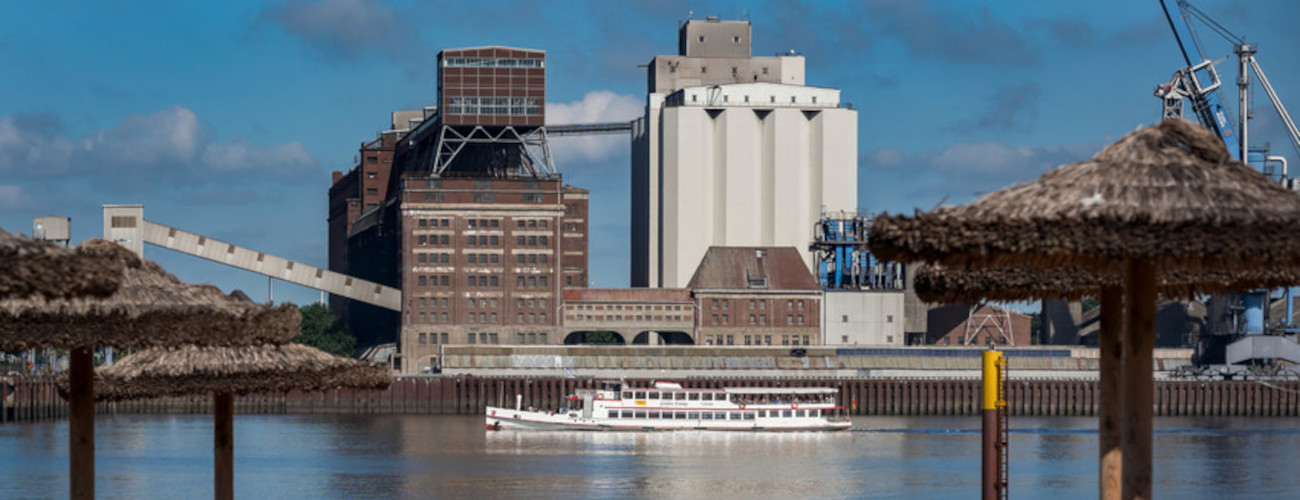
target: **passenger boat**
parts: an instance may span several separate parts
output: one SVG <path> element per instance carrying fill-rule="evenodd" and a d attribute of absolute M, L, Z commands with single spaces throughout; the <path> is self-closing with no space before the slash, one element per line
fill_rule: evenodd
<path fill-rule="evenodd" d="M 580 389 L 566 400 L 566 407 L 554 409 L 521 408 L 521 396 L 517 396 L 514 408 L 487 406 L 486 411 L 487 430 L 516 429 L 578 430 L 685 430 L 774 431 L 828 431 L 849 429 L 852 425 L 845 406 L 838 406 L 833 388 L 758 388 L 686 389 L 677 383 L 656 382 L 650 387 L 626 387 L 620 383 L 611 383 L 600 389 Z"/>

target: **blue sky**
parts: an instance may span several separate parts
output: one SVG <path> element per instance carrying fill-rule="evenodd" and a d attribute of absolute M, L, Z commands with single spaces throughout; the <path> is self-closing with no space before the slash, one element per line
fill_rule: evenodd
<path fill-rule="evenodd" d="M 980 193 L 1035 177 L 1053 166 L 1086 158 L 1126 132 L 1159 119 L 1160 102 L 1151 94 L 1182 62 L 1157 0 L 1069 2 L 1018 1 L 708 2 L 386 2 L 362 0 L 289 1 L 285 2 L 5 2 L 0 9 L 0 159 L 0 228 L 29 235 L 36 215 L 70 215 L 75 241 L 100 235 L 100 205 L 107 203 L 145 203 L 147 219 L 324 267 L 326 260 L 326 195 L 332 171 L 350 169 L 359 145 L 387 126 L 390 111 L 427 105 L 434 101 L 434 54 L 444 48 L 496 44 L 548 50 L 548 119 L 553 123 L 625 120 L 639 115 L 646 90 L 642 65 L 658 54 L 675 53 L 677 22 L 689 15 L 751 19 L 756 56 L 794 49 L 807 57 L 807 84 L 840 88 L 859 113 L 859 201 L 863 210 L 899 212 L 968 201 Z M 591 274 L 597 287 L 627 286 L 629 145 L 626 137 L 554 139 L 554 160 L 568 183 L 592 189 Z M 1258 58 L 1285 103 L 1300 111 L 1300 2 L 1204 0 L 1196 4 L 1237 34 L 1259 44 Z M 267 279 L 151 247 L 146 253 L 185 280 L 241 289 L 264 299 Z M 1253 135 L 1300 164 L 1262 96 L 1257 102 Z M 275 299 L 308 302 L 319 298 L 315 291 L 277 282 Z M 1231 44 L 1201 29 L 1208 51 L 1215 58 L 1231 56 Z M 1236 72 L 1231 58 L 1219 67 L 1230 87 Z"/>

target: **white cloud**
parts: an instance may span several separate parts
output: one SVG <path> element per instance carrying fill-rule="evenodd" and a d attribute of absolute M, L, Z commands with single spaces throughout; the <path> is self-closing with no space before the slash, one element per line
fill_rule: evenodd
<path fill-rule="evenodd" d="M 82 137 L 71 137 L 65 134 L 57 117 L 50 115 L 19 115 L 0 117 L 0 172 L 8 179 L 64 179 L 77 178 L 124 189 L 145 189 L 160 181 L 181 185 L 203 185 L 217 180 L 233 183 L 262 179 L 312 175 L 317 162 L 299 142 L 264 145 L 238 138 L 222 141 L 213 140 L 194 111 L 184 107 L 175 106 L 155 112 L 128 116 L 112 128 L 92 132 Z M 218 179 L 221 174 L 246 171 L 248 175 Z"/>
<path fill-rule="evenodd" d="M 287 33 L 299 39 L 307 45 L 327 55 L 347 59 L 358 59 L 372 49 L 396 59 L 407 53 L 418 44 L 417 31 L 411 23 L 389 7 L 373 0 L 324 0 L 317 2 L 291 0 L 280 6 L 270 7 L 264 10 L 261 17 L 280 25 Z"/>
<path fill-rule="evenodd" d="M 593 91 L 586 94 L 581 100 L 568 103 L 548 103 L 546 111 L 548 125 L 631 121 L 643 114 L 644 105 L 641 99 L 631 95 L 619 94 L 609 91 Z M 557 137 L 551 139 L 553 157 L 562 170 L 565 163 L 578 161 L 593 162 L 609 159 L 615 152 L 627 150 L 630 146 L 630 139 L 621 133 L 613 135 L 590 135 L 570 137 Z"/>
<path fill-rule="evenodd" d="M 254 169 L 262 170 L 278 168 L 293 171 L 314 165 L 314 160 L 301 144 L 296 142 L 267 146 L 258 145 L 241 139 L 237 139 L 230 142 L 221 144 L 209 144 L 202 153 L 201 164 L 219 172 L 231 172 Z"/>

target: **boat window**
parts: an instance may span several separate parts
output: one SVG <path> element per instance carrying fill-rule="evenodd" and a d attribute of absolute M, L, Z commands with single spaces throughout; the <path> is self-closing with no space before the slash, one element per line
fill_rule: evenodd
<path fill-rule="evenodd" d="M 811 414 L 811 416 L 816 417 L 820 417 L 821 415 L 821 411 L 819 410 L 810 410 Z"/>
<path fill-rule="evenodd" d="M 656 392 L 650 392 L 648 395 L 648 399 L 660 399 L 660 393 Z"/>
<path fill-rule="evenodd" d="M 754 420 L 755 416 L 754 412 L 745 412 L 742 414 L 744 420 Z"/>
<path fill-rule="evenodd" d="M 788 418 L 792 416 L 792 411 L 790 410 L 783 410 L 782 413 L 782 417 L 784 417 Z"/>
<path fill-rule="evenodd" d="M 691 420 L 697 420 L 701 417 L 700 416 L 699 412 L 690 412 L 687 414 L 687 418 Z"/>
<path fill-rule="evenodd" d="M 634 394 L 630 391 L 624 391 L 622 397 L 624 399 L 632 399 Z"/>
<path fill-rule="evenodd" d="M 656 411 L 652 411 L 648 412 L 648 418 L 652 419 L 656 419 L 660 418 L 660 412 Z"/>
<path fill-rule="evenodd" d="M 806 415 L 806 411 L 804 410 L 796 410 L 795 412 L 795 416 L 798 417 L 805 417 Z"/>
<path fill-rule="evenodd" d="M 711 412 L 702 412 L 700 416 L 702 420 L 712 420 L 713 418 L 713 413 Z"/>
<path fill-rule="evenodd" d="M 642 418 L 640 419 L 646 418 L 646 412 L 642 411 L 636 411 L 635 414 L 635 418 Z"/>
<path fill-rule="evenodd" d="M 738 412 L 734 412 L 730 413 L 729 418 L 731 420 L 740 420 L 742 415 Z"/>
<path fill-rule="evenodd" d="M 677 400 L 682 400 L 682 401 L 686 400 L 686 393 L 685 393 L 680 392 L 675 394 L 674 399 Z"/>
<path fill-rule="evenodd" d="M 635 399 L 646 399 L 646 392 L 639 391 L 635 393 Z"/>
<path fill-rule="evenodd" d="M 674 412 L 674 418 L 677 419 L 687 419 L 687 414 L 684 412 Z"/>
<path fill-rule="evenodd" d="M 760 410 L 757 412 L 759 417 L 761 417 L 766 418 L 768 413 L 766 410 Z"/>
<path fill-rule="evenodd" d="M 688 397 L 688 399 L 692 401 L 696 401 L 700 399 L 700 394 L 698 393 L 690 393 Z"/>

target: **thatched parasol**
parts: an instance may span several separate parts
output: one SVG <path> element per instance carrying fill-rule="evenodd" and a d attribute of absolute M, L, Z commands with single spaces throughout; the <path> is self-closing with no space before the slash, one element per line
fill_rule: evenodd
<path fill-rule="evenodd" d="M 70 495 L 74 498 L 94 498 L 94 450 L 93 363 L 91 349 L 98 346 L 133 348 L 188 344 L 224 346 L 290 342 L 299 333 L 300 313 L 290 305 L 273 308 L 230 300 L 214 288 L 184 284 L 154 263 L 144 260 L 117 244 L 100 240 L 92 240 L 82 245 L 86 252 L 120 262 L 122 271 L 119 289 L 104 298 L 49 298 L 38 296 L 0 300 L 0 350 L 52 347 L 69 349 L 70 405 Z"/>
<path fill-rule="evenodd" d="M 1185 121 L 1171 120 L 1127 135 L 1088 161 L 1063 166 L 1032 182 L 998 191 L 967 205 L 941 208 L 912 216 L 881 216 L 874 221 L 869 239 L 872 253 L 885 260 L 940 263 L 957 268 L 1003 267 L 1076 268 L 1085 272 L 1125 276 L 1127 326 L 1123 343 L 1123 493 L 1125 497 L 1150 498 L 1151 485 L 1152 354 L 1157 273 L 1216 271 L 1231 274 L 1233 286 L 1270 285 L 1266 282 L 1252 283 L 1250 273 L 1265 273 L 1277 268 L 1296 269 L 1300 258 L 1300 197 L 1244 164 L 1232 160 L 1223 144 L 1211 133 Z M 1110 477 L 1102 477 L 1102 496 L 1116 494 Z"/>
<path fill-rule="evenodd" d="M 870 234 L 870 251 L 881 259 L 903 262 L 935 262 L 957 267 L 991 266 L 1056 268 L 1069 266 L 1122 271 L 1122 262 L 1129 259 L 1145 260 L 1163 269 L 1265 269 L 1300 262 L 1300 219 L 1300 198 L 1244 163 L 1234 161 L 1217 137 L 1196 125 L 1176 119 L 1126 135 L 1090 160 L 1061 167 L 1036 180 L 994 192 L 968 205 L 939 208 L 909 216 L 881 215 L 874 220 Z"/>
<path fill-rule="evenodd" d="M 1024 267 L 1014 268 L 1007 267 L 964 269 L 931 264 L 923 264 L 915 267 L 914 290 L 921 301 L 933 303 L 968 303 L 982 300 L 1005 301 L 1017 301 L 1043 299 L 1077 300 L 1088 296 L 1099 297 L 1102 289 L 1109 286 L 1123 287 L 1123 273 L 1099 272 L 1078 268 L 1041 269 Z M 1218 270 L 1194 272 L 1185 270 L 1163 270 L 1156 275 L 1156 287 L 1159 295 L 1172 300 L 1191 300 L 1205 295 L 1233 293 L 1252 288 L 1278 288 L 1300 283 L 1300 272 L 1284 269 L 1275 269 L 1266 271 L 1234 273 Z"/>
<path fill-rule="evenodd" d="M 106 401 L 212 393 L 215 425 L 214 447 L 215 469 L 215 493 L 217 498 L 233 498 L 233 395 L 257 392 L 320 391 L 338 388 L 383 389 L 393 382 L 393 374 L 388 367 L 337 356 L 300 344 L 238 347 L 209 347 L 151 348 L 129 355 L 113 365 L 100 368 L 96 371 L 97 400 Z M 60 394 L 66 393 L 66 385 L 60 380 Z"/>
<path fill-rule="evenodd" d="M 119 263 L 121 287 L 108 297 L 48 298 L 37 296 L 18 299 L 0 300 L 0 349 L 8 350 L 41 347 L 79 348 L 104 346 L 134 348 L 174 345 L 198 345 L 231 346 L 290 342 L 299 332 L 300 315 L 295 306 L 268 307 L 230 299 L 213 287 L 185 284 L 153 262 L 141 259 L 120 245 L 96 239 L 83 245 L 98 255 L 110 256 Z"/>
<path fill-rule="evenodd" d="M 0 229 L 0 299 L 19 298 L 36 295 L 52 298 L 63 298 L 83 296 L 106 296 L 116 291 L 122 278 L 123 262 L 115 257 L 111 251 L 105 253 L 103 244 L 95 243 L 87 244 L 75 249 L 69 249 L 49 242 L 8 234 Z"/>
<path fill-rule="evenodd" d="M 96 401 L 108 401 L 212 393 L 248 394 L 257 392 L 320 391 L 338 388 L 383 388 L 391 384 L 393 377 L 389 368 L 333 355 L 312 347 L 299 344 L 235 347 L 210 347 L 150 348 L 129 355 L 111 365 L 96 370 Z"/>

